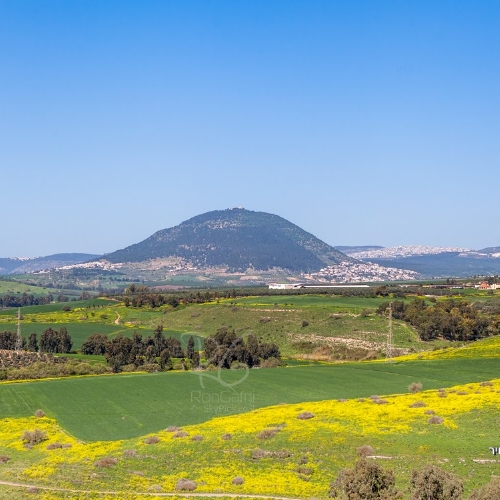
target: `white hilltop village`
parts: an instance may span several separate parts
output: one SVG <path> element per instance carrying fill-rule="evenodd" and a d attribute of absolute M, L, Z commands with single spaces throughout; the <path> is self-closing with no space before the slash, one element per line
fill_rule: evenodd
<path fill-rule="evenodd" d="M 352 257 L 363 260 L 373 258 L 379 259 L 388 258 L 396 258 L 427 255 L 435 255 L 443 253 L 468 253 L 472 251 L 472 249 L 456 247 L 442 247 L 411 245 L 407 245 L 405 246 L 399 246 L 383 248 L 371 250 L 352 252 L 347 253 Z"/>
<path fill-rule="evenodd" d="M 344 262 L 337 265 L 326 267 L 317 272 L 303 275 L 304 279 L 309 281 L 337 283 L 369 282 L 390 281 L 398 281 L 415 280 L 419 278 L 419 274 L 414 271 L 381 266 L 381 265 L 368 262 L 352 263 Z"/>

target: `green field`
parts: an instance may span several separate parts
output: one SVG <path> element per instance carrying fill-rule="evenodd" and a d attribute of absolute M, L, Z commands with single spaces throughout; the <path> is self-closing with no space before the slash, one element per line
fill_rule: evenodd
<path fill-rule="evenodd" d="M 204 372 L 108 375 L 104 376 L 10 384 L 0 384 L 0 418 L 32 415 L 37 408 L 41 408 L 72 434 L 84 440 L 117 440 L 157 431 L 170 425 L 184 425 L 203 422 L 221 414 L 241 413 L 250 409 L 278 404 L 344 398 L 368 397 L 374 394 L 387 394 L 404 393 L 411 382 L 420 381 L 427 390 L 492 379 L 500 374 L 500 361 L 496 358 L 484 358 L 479 367 L 476 359 L 420 361 L 400 363 L 360 363 L 340 365 L 325 365 L 275 369 L 256 369 L 248 371 Z M 226 398 L 242 395 L 243 401 L 227 403 Z"/>

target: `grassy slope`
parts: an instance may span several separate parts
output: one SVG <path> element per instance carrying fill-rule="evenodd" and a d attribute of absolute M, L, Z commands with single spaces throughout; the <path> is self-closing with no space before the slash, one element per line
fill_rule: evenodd
<path fill-rule="evenodd" d="M 500 362 L 495 358 L 484 358 L 479 366 L 476 359 L 455 359 L 398 363 L 362 363 L 339 365 L 324 365 L 277 369 L 197 373 L 161 373 L 155 374 L 106 376 L 55 380 L 16 384 L 0 384 L 0 418 L 32 415 L 37 408 L 43 408 L 48 415 L 55 418 L 72 434 L 84 440 L 107 440 L 122 439 L 156 431 L 169 425 L 184 425 L 204 422 L 219 414 L 232 414 L 270 405 L 343 398 L 366 397 L 375 394 L 404 393 L 411 382 L 419 381 L 427 388 L 449 387 L 455 384 L 492 379 L 499 374 Z"/>
<path fill-rule="evenodd" d="M 145 443 L 144 436 L 123 441 L 82 443 L 65 434 L 53 420 L 29 418 L 0 421 L 0 453 L 10 456 L 12 460 L 0 467 L 0 479 L 68 488 L 131 492 L 174 491 L 177 480 L 183 477 L 199 482 L 197 492 L 216 492 L 281 495 L 298 498 L 326 498 L 329 484 L 343 467 L 351 465 L 356 459 L 356 449 L 366 443 L 372 446 L 382 466 L 395 470 L 399 488 L 405 491 L 412 470 L 430 462 L 457 474 L 464 479 L 467 493 L 473 488 L 486 483 L 497 470 L 498 464 L 492 461 L 488 447 L 496 442 L 500 417 L 496 409 L 500 401 L 500 380 L 491 385 L 469 384 L 448 390 L 444 398 L 436 391 L 387 397 L 384 405 L 375 404 L 369 399 L 361 400 L 309 402 L 292 405 L 277 405 L 238 416 L 217 418 L 202 424 L 183 427 L 188 436 L 176 438 L 173 433 L 162 431 L 155 433 L 158 443 L 149 445 Z M 46 430 L 49 440 L 30 451 L 23 449 L 20 438 L 23 431 L 36 427 Z M 106 469 L 95 467 L 95 461 L 105 456 L 119 459 L 116 467 Z M 443 425 L 429 425 L 427 413 L 431 409 L 444 419 Z M 270 439 L 259 439 L 260 430 L 277 427 L 281 430 Z M 56 442 L 71 444 L 70 448 L 48 451 L 44 445 Z M 315 415 L 313 419 L 300 421 L 297 417 L 302 411 L 310 411 Z M 230 483 L 236 475 L 244 477 L 244 484 L 238 487 Z M 425 407 L 411 408 L 414 401 L 424 401 Z M 55 493 L 52 498 L 81 498 Z M 220 439 L 225 432 L 231 434 L 231 440 Z M 135 454 L 125 454 L 124 450 L 134 450 Z M 202 436 L 195 442 L 192 436 Z"/>

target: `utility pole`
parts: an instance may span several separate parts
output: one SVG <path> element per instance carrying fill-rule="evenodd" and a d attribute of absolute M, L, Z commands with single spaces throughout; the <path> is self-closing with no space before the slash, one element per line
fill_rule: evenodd
<path fill-rule="evenodd" d="M 15 348 L 18 352 L 22 350 L 22 345 L 21 326 L 21 310 L 22 309 L 18 308 L 18 320 L 17 333 L 16 344 Z"/>
<path fill-rule="evenodd" d="M 393 348 L 392 344 L 393 344 L 392 320 L 392 302 L 390 302 L 389 305 L 389 324 L 387 340 L 386 359 L 387 363 L 392 363 Z"/>

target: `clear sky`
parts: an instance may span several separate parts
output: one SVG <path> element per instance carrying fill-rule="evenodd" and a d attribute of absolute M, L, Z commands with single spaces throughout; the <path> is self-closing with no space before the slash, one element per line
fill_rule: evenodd
<path fill-rule="evenodd" d="M 107 253 L 137 242 L 161 229 L 173 226 L 201 213 L 236 206 L 278 214 L 332 245 L 375 244 L 385 246 L 409 244 L 478 248 L 500 245 L 500 2 L 496 0 L 365 0 L 0 0 L 0 189 L 1 195 L 0 256 L 38 256 L 64 252 Z"/>

